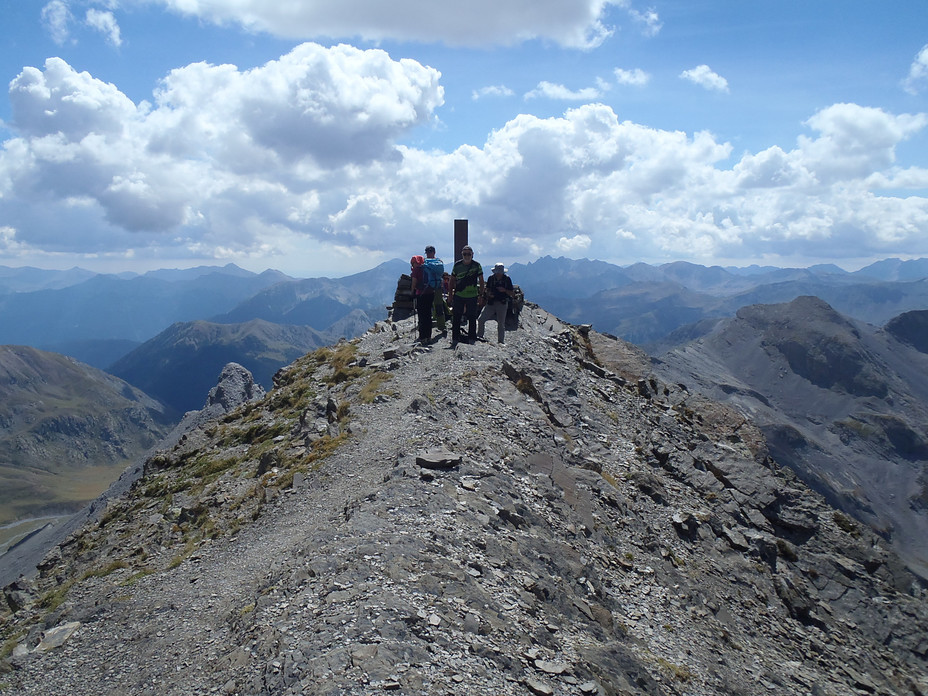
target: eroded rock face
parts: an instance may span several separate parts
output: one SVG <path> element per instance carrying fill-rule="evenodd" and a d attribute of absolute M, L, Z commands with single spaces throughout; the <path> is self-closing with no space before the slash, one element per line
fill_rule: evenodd
<path fill-rule="evenodd" d="M 381 323 L 357 342 L 305 357 L 279 373 L 272 392 L 196 429 L 146 467 L 146 476 L 93 527 L 82 529 L 57 550 L 30 591 L 17 589 L 18 610 L 7 630 L 27 625 L 7 678 L 16 693 L 237 694 L 687 694 L 915 694 L 928 692 L 928 613 L 924 589 L 872 533 L 836 511 L 768 457 L 761 434 L 741 416 L 646 374 L 635 374 L 628 350 L 597 350 L 613 339 L 572 327 L 528 304 L 506 343 L 413 348 L 413 322 Z M 44 630 L 80 624 L 59 647 L 35 653 Z M 69 585 L 56 608 L 31 600 Z M 622 356 L 621 374 L 599 355 Z"/>

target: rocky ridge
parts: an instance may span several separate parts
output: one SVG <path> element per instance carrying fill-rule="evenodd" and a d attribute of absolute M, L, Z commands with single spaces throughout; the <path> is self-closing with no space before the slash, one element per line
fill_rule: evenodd
<path fill-rule="evenodd" d="M 77 531 L 42 560 L 36 580 L 6 588 L 4 693 L 15 694 L 533 694 L 927 694 L 928 618 L 924 587 L 870 531 L 840 513 L 769 459 L 761 433 L 735 412 L 641 373 L 648 360 L 625 343 L 561 321 L 528 303 L 506 344 L 412 347 L 412 321 L 380 323 L 360 339 L 310 353 L 279 373 L 268 395 L 187 433 L 175 446 L 147 460 L 143 475 L 123 497 L 111 500 L 100 522 Z"/>

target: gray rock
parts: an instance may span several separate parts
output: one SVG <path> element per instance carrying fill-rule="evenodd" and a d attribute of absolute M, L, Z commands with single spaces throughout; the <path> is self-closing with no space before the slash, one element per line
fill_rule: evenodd
<path fill-rule="evenodd" d="M 459 466 L 462 461 L 462 456 L 446 450 L 440 449 L 432 449 L 417 454 L 415 460 L 417 465 L 423 468 L 439 470 L 450 469 Z"/>
<path fill-rule="evenodd" d="M 81 626 L 81 622 L 72 621 L 63 624 L 44 632 L 41 640 L 35 650 L 39 653 L 43 653 L 61 647 L 74 633 Z"/>

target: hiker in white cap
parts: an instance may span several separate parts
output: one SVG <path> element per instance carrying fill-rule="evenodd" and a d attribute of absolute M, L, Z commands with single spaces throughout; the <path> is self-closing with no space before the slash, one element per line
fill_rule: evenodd
<path fill-rule="evenodd" d="M 478 321 L 477 336 L 479 341 L 483 339 L 486 321 L 491 319 L 497 321 L 498 341 L 501 344 L 505 343 L 505 328 L 507 312 L 510 300 L 514 295 L 513 284 L 511 280 L 506 274 L 506 269 L 503 263 L 495 263 L 492 274 L 486 281 L 486 302 Z"/>

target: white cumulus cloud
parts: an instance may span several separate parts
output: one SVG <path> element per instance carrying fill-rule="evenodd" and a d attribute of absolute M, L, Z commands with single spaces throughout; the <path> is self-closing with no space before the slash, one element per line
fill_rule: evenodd
<path fill-rule="evenodd" d="M 923 89 L 928 86 L 928 45 L 925 45 L 919 52 L 910 67 L 909 73 L 903 84 L 904 89 L 909 93 L 916 96 Z"/>
<path fill-rule="evenodd" d="M 43 70 L 28 67 L 11 83 L 12 123 L 19 136 L 6 142 L 0 156 L 0 216 L 17 227 L 17 240 L 51 250 L 82 247 L 86 251 L 154 245 L 152 234 L 181 230 L 200 239 L 236 237 L 240 248 L 258 247 L 261 230 L 275 230 L 302 210 L 302 225 L 321 231 L 331 212 L 341 210 L 358 166 L 376 168 L 378 160 L 395 163 L 402 156 L 391 141 L 416 125 L 428 122 L 443 96 L 436 71 L 409 60 L 393 61 L 384 51 L 303 44 L 276 61 L 246 72 L 227 65 L 194 64 L 168 74 L 155 97 L 155 104 L 136 106 L 115 87 L 78 72 L 58 57 L 47 60 Z M 53 218 L 68 220 L 68 235 L 50 232 Z"/>
<path fill-rule="evenodd" d="M 585 234 L 579 234 L 572 237 L 562 237 L 558 240 L 556 245 L 559 250 L 569 255 L 578 253 L 582 253 L 590 247 L 592 240 L 590 236 Z"/>
<path fill-rule="evenodd" d="M 642 12 L 632 9 L 628 11 L 633 20 L 642 26 L 642 33 L 646 36 L 652 37 L 657 35 L 663 27 L 663 25 L 656 10 L 652 8 Z"/>
<path fill-rule="evenodd" d="M 708 65 L 702 64 L 695 68 L 683 71 L 680 75 L 680 77 L 706 89 L 715 91 L 728 92 L 729 88 L 727 80 L 713 71 Z"/>
<path fill-rule="evenodd" d="M 77 70 L 59 58 L 48 59 L 42 68 L 27 67 L 10 85 L 13 136 L 0 149 L 0 254 L 73 252 L 173 258 L 304 259 L 306 268 L 348 257 L 360 268 L 420 249 L 454 218 L 471 219 L 471 241 L 481 258 L 528 261 L 542 254 L 576 254 L 614 261 L 739 258 L 813 257 L 847 248 L 857 257 L 928 253 L 928 200 L 917 195 L 886 194 L 886 188 L 921 190 L 928 179 L 928 167 L 898 167 L 896 149 L 928 128 L 928 114 L 898 114 L 853 104 L 834 104 L 811 115 L 795 145 L 733 156 L 733 146 L 706 132 L 668 131 L 621 120 L 609 105 L 588 103 L 548 119 L 522 113 L 490 132 L 482 146 L 466 145 L 447 152 L 398 145 L 410 131 L 430 123 L 444 98 L 438 71 L 411 60 L 394 60 L 384 51 L 302 44 L 278 59 L 252 69 L 198 62 L 172 71 L 162 80 L 150 103 L 135 104 L 116 87 Z M 552 84 L 546 95 L 578 94 Z"/>
<path fill-rule="evenodd" d="M 860 106 L 855 104 L 836 104 L 819 111 L 805 123 L 820 134 L 816 139 L 801 137 L 799 141 L 804 165 L 816 174 L 817 179 L 824 183 L 861 178 L 891 166 L 895 161 L 895 147 L 902 141 L 923 129 L 928 123 L 928 114 L 911 114 L 894 115 L 877 108 Z"/>
<path fill-rule="evenodd" d="M 491 85 L 472 91 L 472 100 L 478 100 L 487 97 L 509 97 L 514 96 L 513 90 L 503 85 Z"/>
<path fill-rule="evenodd" d="M 319 37 L 351 38 L 356 37 L 375 41 L 389 39 L 408 41 L 441 42 L 451 45 L 513 44 L 536 38 L 554 41 L 564 46 L 585 49 L 599 45 L 614 32 L 604 22 L 604 14 L 610 5 L 626 7 L 626 0 L 474 0 L 464 3 L 443 3 L 438 11 L 433 0 L 396 0 L 386 3 L 381 0 L 347 0 L 343 2 L 268 2 L 264 0 L 156 0 L 177 12 L 217 23 L 237 23 L 251 30 L 271 33 L 282 37 L 303 39 Z"/>

